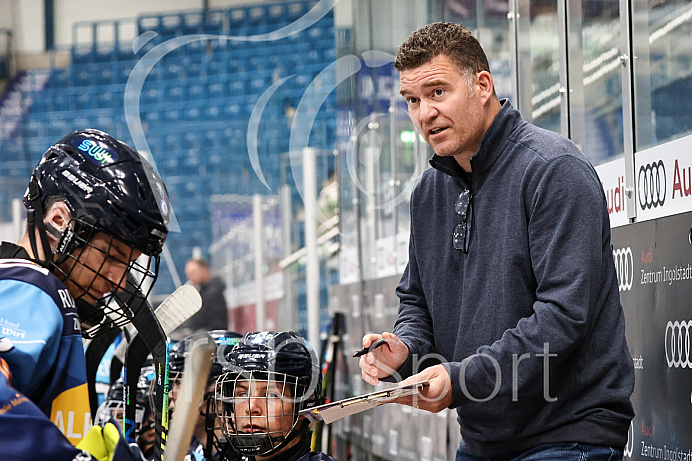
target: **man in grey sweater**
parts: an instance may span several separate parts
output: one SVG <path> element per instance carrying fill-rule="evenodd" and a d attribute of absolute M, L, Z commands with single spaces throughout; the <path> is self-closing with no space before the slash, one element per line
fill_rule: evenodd
<path fill-rule="evenodd" d="M 576 146 L 564 137 L 528 124 L 507 100 L 498 100 L 486 57 L 478 41 L 461 25 L 436 22 L 414 32 L 399 48 L 395 64 L 400 73 L 401 94 L 406 99 L 411 120 L 436 153 L 412 194 L 409 261 L 396 292 L 401 303 L 393 333 L 369 334 L 362 339 L 365 348 L 382 337 L 387 343 L 360 358 L 363 379 L 370 383 L 407 378 L 404 383 L 429 380 L 416 405 L 435 413 L 449 407 L 457 410 L 462 437 L 456 460 L 500 459 L 504 460 L 621 459 L 633 411 L 630 399 L 634 384 L 633 364 L 625 338 L 625 320 L 620 301 L 611 247 L 609 218 L 605 198 L 596 172 Z M 420 363 L 433 356 L 440 363 L 421 370 Z"/>

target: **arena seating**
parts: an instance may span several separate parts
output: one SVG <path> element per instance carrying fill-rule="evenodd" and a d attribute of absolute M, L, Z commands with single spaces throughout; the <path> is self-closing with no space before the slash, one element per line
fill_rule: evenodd
<path fill-rule="evenodd" d="M 136 32 L 154 36 L 134 54 L 131 42 L 95 40 L 89 43 L 74 43 L 71 52 L 71 66 L 52 70 L 46 85 L 23 92 L 23 114 L 20 126 L 0 142 L 3 160 L 0 164 L 0 176 L 27 178 L 32 168 L 49 145 L 72 130 L 87 127 L 102 129 L 142 150 L 145 146 L 135 145 L 125 117 L 125 97 L 139 97 L 140 116 L 149 151 L 167 185 L 182 233 L 172 233 L 168 239 L 179 274 L 193 247 L 211 243 L 209 204 L 211 194 L 277 194 L 282 178 L 292 181 L 285 158 L 288 151 L 292 116 L 307 87 L 336 57 L 334 22 L 331 12 L 309 28 L 279 40 L 241 41 L 226 38 L 266 34 L 288 25 L 306 13 L 317 2 L 302 0 L 242 7 L 144 15 L 136 19 Z M 268 101 L 259 126 L 258 145 L 260 164 L 271 191 L 262 184 L 253 170 L 247 153 L 246 136 L 250 114 L 259 98 L 270 85 L 287 76 L 292 76 Z M 334 147 L 336 124 L 336 95 L 333 91 L 320 109 L 309 141 L 312 147 L 331 152 Z M 143 56 L 152 56 L 165 48 L 167 52 L 154 62 L 139 94 L 128 94 L 128 80 Z M 172 292 L 173 282 L 163 265 L 157 291 Z M 334 85 L 335 75 L 321 75 L 319 85 L 328 89 Z M 99 37 L 100 23 L 79 24 L 92 29 L 94 37 Z M 207 34 L 184 45 L 177 45 L 194 34 Z M 110 21 L 106 26 L 117 31 L 125 24 Z M 318 170 L 325 173 L 333 170 L 333 164 Z"/>

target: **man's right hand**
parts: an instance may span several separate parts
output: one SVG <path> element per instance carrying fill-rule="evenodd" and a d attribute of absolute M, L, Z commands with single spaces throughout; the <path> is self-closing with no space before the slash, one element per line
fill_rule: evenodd
<path fill-rule="evenodd" d="M 373 385 L 377 385 L 380 379 L 393 375 L 404 363 L 407 359 L 409 354 L 408 346 L 399 339 L 394 334 L 385 331 L 381 335 L 377 334 L 370 334 L 363 336 L 362 345 L 366 348 L 379 339 L 384 339 L 387 343 L 360 357 L 359 363 L 363 380 Z"/>

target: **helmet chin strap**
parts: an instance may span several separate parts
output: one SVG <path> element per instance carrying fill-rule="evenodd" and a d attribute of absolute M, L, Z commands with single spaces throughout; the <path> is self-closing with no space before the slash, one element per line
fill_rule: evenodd
<path fill-rule="evenodd" d="M 44 267 L 51 269 L 52 255 L 52 250 L 49 245 L 46 228 L 44 221 L 44 215 L 40 198 L 39 187 L 33 176 L 29 183 L 28 190 L 28 198 L 30 206 L 27 211 L 27 220 L 30 242 L 35 262 Z M 36 229 L 38 229 L 40 241 L 44 255 L 44 260 L 41 260 L 38 255 L 36 236 Z"/>

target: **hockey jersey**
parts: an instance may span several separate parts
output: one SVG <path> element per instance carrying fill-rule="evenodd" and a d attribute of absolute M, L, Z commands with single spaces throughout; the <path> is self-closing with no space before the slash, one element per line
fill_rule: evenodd
<path fill-rule="evenodd" d="M 5 338 L 5 347 L 0 348 L 0 357 L 6 361 L 13 376 L 13 387 L 31 400 L 60 430 L 74 444 L 78 443 L 92 425 L 86 379 L 86 365 L 78 315 L 74 300 L 64 285 L 47 269 L 26 259 L 18 258 L 0 259 L 0 338 Z M 13 244 L 2 243 L 0 254 L 6 255 L 9 245 L 16 254 L 21 254 Z"/>

